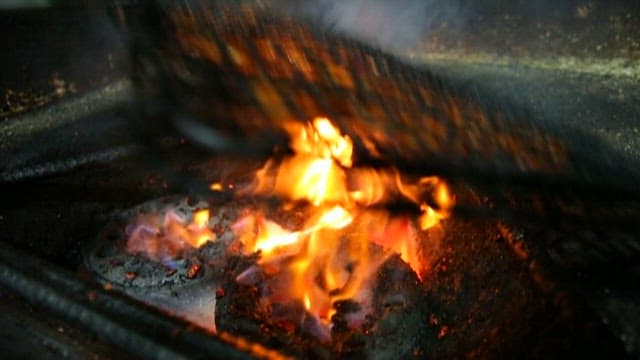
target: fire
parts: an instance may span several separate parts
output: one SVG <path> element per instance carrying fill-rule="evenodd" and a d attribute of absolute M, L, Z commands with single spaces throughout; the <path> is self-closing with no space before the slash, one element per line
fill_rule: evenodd
<path fill-rule="evenodd" d="M 208 242 L 216 239 L 215 235 L 208 226 L 210 215 L 208 208 L 197 210 L 190 219 L 172 209 L 167 209 L 162 213 L 140 215 L 126 230 L 128 236 L 127 249 L 130 253 L 138 253 L 143 254 L 152 259 L 163 262 L 181 256 L 188 250 L 201 247 Z"/>
<path fill-rule="evenodd" d="M 265 257 L 272 253 L 277 248 L 296 244 L 299 240 L 301 233 L 299 232 L 291 232 L 284 230 L 281 226 L 274 222 L 261 218 L 260 217 L 258 230 L 261 232 L 258 235 L 256 245 L 255 243 L 254 248 L 262 252 Z"/>
<path fill-rule="evenodd" d="M 352 163 L 353 144 L 348 136 L 342 136 L 338 130 L 325 118 L 316 118 L 313 122 L 305 126 L 296 122 L 287 124 L 285 128 L 291 137 L 291 148 L 295 151 L 295 156 L 285 159 L 280 164 L 270 160 L 262 170 L 257 173 L 257 187 L 254 192 L 261 193 L 272 192 L 296 200 L 307 200 L 315 206 L 319 206 L 324 203 L 342 203 L 348 200 L 345 168 L 351 167 Z"/>
<path fill-rule="evenodd" d="M 310 155 L 322 159 L 334 159 L 336 162 L 345 167 L 351 167 L 352 163 L 353 145 L 351 139 L 347 136 L 343 136 L 337 128 L 327 118 L 321 117 L 313 119 L 313 122 L 304 126 L 296 122 L 288 124 L 286 128 L 292 138 L 291 145 L 292 149 L 298 154 Z"/>
<path fill-rule="evenodd" d="M 209 230 L 207 226 L 210 216 L 208 209 L 199 210 L 194 214 L 192 222 L 187 228 L 191 231 L 192 236 L 185 237 L 185 241 L 195 248 L 198 248 L 204 245 L 209 240 L 215 239 L 215 235 Z"/>
<path fill-rule="evenodd" d="M 311 310 L 311 302 L 310 298 L 308 294 L 305 294 L 304 297 L 304 306 L 307 311 Z"/>
<path fill-rule="evenodd" d="M 287 123 L 283 126 L 290 136 L 290 146 L 294 154 L 283 159 L 269 161 L 257 172 L 254 186 L 244 191 L 254 194 L 276 195 L 294 201 L 307 201 L 311 206 L 302 229 L 287 229 L 258 212 L 252 213 L 236 222 L 234 229 L 247 254 L 259 252 L 258 266 L 273 279 L 272 301 L 297 302 L 312 316 L 328 327 L 334 312 L 333 302 L 346 299 L 357 300 L 363 308 L 369 307 L 371 282 L 378 268 L 390 255 L 397 253 L 420 277 L 429 267 L 422 255 L 418 232 L 438 227 L 441 221 L 449 216 L 455 201 L 446 183 L 438 177 L 426 177 L 418 179 L 405 179 L 396 169 L 380 170 L 365 168 L 353 168 L 353 142 L 326 118 L 318 117 L 306 125 L 295 122 Z M 416 220 L 405 216 L 392 216 L 387 212 L 369 206 L 399 199 L 411 203 L 421 210 L 421 214 Z M 383 250 L 375 250 L 372 244 L 379 245 Z M 243 273 L 238 278 L 249 278 Z"/>
<path fill-rule="evenodd" d="M 301 319 L 286 319 L 308 327 L 307 331 L 320 339 L 330 339 L 330 329 L 335 303 L 342 300 L 356 301 L 361 310 L 349 316 L 350 325 L 359 326 L 370 309 L 374 279 L 379 268 L 392 254 L 397 254 L 421 277 L 429 271 L 430 260 L 424 248 L 435 248 L 421 240 L 420 231 L 439 232 L 441 221 L 449 216 L 455 200 L 446 183 L 438 177 L 411 178 L 404 176 L 396 169 L 378 169 L 355 167 L 353 161 L 354 146 L 350 137 L 344 134 L 327 118 L 319 117 L 306 124 L 288 122 L 283 125 L 290 137 L 290 144 L 293 154 L 279 159 L 271 159 L 258 171 L 254 185 L 238 189 L 240 194 L 276 195 L 290 201 L 282 210 L 292 209 L 295 202 L 306 203 L 303 225 L 292 228 L 268 218 L 261 210 L 252 210 L 231 226 L 246 255 L 258 253 L 257 263 L 236 277 L 237 282 L 248 284 L 263 280 L 269 290 L 265 293 L 268 301 L 298 307 L 291 314 L 305 313 Z M 127 250 L 132 253 L 141 253 L 152 259 L 170 264 L 172 260 L 217 238 L 209 227 L 210 211 L 202 208 L 187 215 L 168 207 L 162 212 L 141 215 L 127 229 Z M 420 210 L 420 216 L 393 215 L 380 206 L 393 201 L 408 203 Z M 233 189 L 235 185 L 215 182 L 210 185 L 211 191 L 222 191 L 226 188 Z"/>
<path fill-rule="evenodd" d="M 215 191 L 223 191 L 224 188 L 222 184 L 218 182 L 215 182 L 210 185 L 210 190 Z"/>

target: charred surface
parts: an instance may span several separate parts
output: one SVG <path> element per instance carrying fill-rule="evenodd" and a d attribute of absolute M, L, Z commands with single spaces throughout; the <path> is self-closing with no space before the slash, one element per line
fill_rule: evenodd
<path fill-rule="evenodd" d="M 399 257 L 391 257 L 379 270 L 372 297 L 374 301 L 372 311 L 360 328 L 348 328 L 346 319 L 351 312 L 358 311 L 358 303 L 343 301 L 333 304 L 338 311 L 332 318 L 331 342 L 325 344 L 302 330 L 305 321 L 298 323 L 275 321 L 277 310 L 261 300 L 265 288 L 259 284 L 247 286 L 237 283 L 236 276 L 255 263 L 253 258 L 238 258 L 227 265 L 216 308 L 216 319 L 219 330 L 243 336 L 295 356 L 354 358 L 447 358 L 463 356 L 478 358 L 491 358 L 496 356 L 526 358 L 553 358 L 615 354 L 621 357 L 626 356 L 618 340 L 607 331 L 596 313 L 591 312 L 574 292 L 563 290 L 570 287 L 550 269 L 550 259 L 533 240 L 525 239 L 521 233 L 495 221 L 455 219 L 445 222 L 445 235 L 432 268 L 422 283 Z M 304 311 L 300 306 L 300 319 Z"/>

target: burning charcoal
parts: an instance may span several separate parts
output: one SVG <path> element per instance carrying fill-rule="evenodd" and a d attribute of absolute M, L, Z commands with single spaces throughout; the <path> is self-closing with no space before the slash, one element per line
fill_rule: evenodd
<path fill-rule="evenodd" d="M 443 325 L 440 329 L 437 336 L 438 336 L 438 339 L 441 339 L 445 337 L 449 332 L 449 327 L 445 325 Z"/>
<path fill-rule="evenodd" d="M 216 292 L 216 297 L 217 299 L 221 298 L 225 296 L 225 291 L 223 287 L 217 287 Z"/>
<path fill-rule="evenodd" d="M 137 277 L 137 273 L 132 271 L 128 271 L 124 273 L 127 280 L 131 281 L 135 279 Z"/>
<path fill-rule="evenodd" d="M 194 279 L 200 272 L 202 268 L 202 265 L 199 263 L 192 263 L 189 267 L 186 273 L 186 277 L 189 279 Z"/>
<path fill-rule="evenodd" d="M 432 313 L 432 314 L 429 315 L 429 324 L 434 326 L 439 324 L 440 322 L 440 321 L 436 315 Z"/>
<path fill-rule="evenodd" d="M 165 269 L 165 275 L 166 277 L 170 277 L 177 273 L 177 268 L 167 267 Z"/>
<path fill-rule="evenodd" d="M 295 329 L 304 319 L 306 317 L 304 308 L 302 304 L 295 301 L 291 301 L 286 303 L 271 303 L 271 318 L 275 323 L 286 324 L 292 324 Z"/>
<path fill-rule="evenodd" d="M 334 303 L 334 307 L 337 312 L 332 316 L 331 321 L 333 325 L 331 331 L 331 335 L 333 340 L 333 344 L 337 351 L 341 356 L 348 357 L 361 357 L 366 344 L 366 340 L 361 327 L 353 325 L 353 321 L 348 318 L 356 314 L 363 317 L 362 312 L 362 307 L 356 302 L 352 300 L 342 300 Z"/>
<path fill-rule="evenodd" d="M 360 329 L 362 326 L 365 320 L 366 313 L 362 306 L 357 302 L 352 300 L 342 300 L 333 304 L 336 312 L 331 318 L 333 325 L 332 332 L 347 331 L 354 329 Z"/>
<path fill-rule="evenodd" d="M 122 291 L 135 298 L 190 320 L 200 326 L 211 330 L 215 329 L 215 312 L 210 310 L 215 306 L 218 277 L 222 276 L 222 266 L 227 263 L 227 245 L 230 241 L 210 241 L 197 248 L 190 247 L 176 256 L 149 257 L 145 252 L 131 254 L 127 245 L 128 237 L 124 229 L 140 216 L 151 216 L 156 212 L 164 215 L 168 208 L 175 209 L 182 208 L 181 212 L 186 211 L 185 219 L 193 218 L 193 222 L 187 222 L 177 232 L 186 231 L 193 235 L 206 235 L 203 225 L 209 217 L 201 210 L 207 206 L 201 202 L 190 208 L 179 196 L 151 201 L 116 215 L 112 221 L 85 249 L 85 264 L 88 269 L 95 273 L 106 288 Z M 173 225 L 180 225 L 176 219 L 181 218 L 184 214 L 168 216 Z M 111 235 L 114 228 L 122 229 L 119 238 L 115 239 Z M 157 221 L 166 220 L 162 216 L 158 216 Z M 131 228 L 129 234 L 136 230 Z M 158 237 L 166 235 L 158 233 Z"/>
<path fill-rule="evenodd" d="M 428 318 L 423 312 L 419 304 L 423 303 L 420 286 L 415 273 L 399 257 L 395 256 L 389 259 L 381 268 L 378 275 L 378 283 L 374 290 L 372 316 L 367 323 L 366 328 L 368 334 L 366 350 L 367 357 L 378 358 L 387 358 L 408 357 L 422 342 L 420 337 Z"/>
<path fill-rule="evenodd" d="M 261 269 L 261 268 L 256 265 L 253 265 L 241 273 L 236 277 L 236 281 L 240 284 L 245 285 L 254 285 L 264 280 L 264 274 Z"/>
<path fill-rule="evenodd" d="M 361 332 L 354 330 L 338 333 L 332 333 L 333 339 L 333 345 L 341 358 L 364 358 L 367 344 L 367 339 Z"/>
<path fill-rule="evenodd" d="M 350 313 L 360 311 L 361 307 L 358 303 L 351 300 L 339 300 L 341 301 L 336 301 L 333 306 L 336 310 L 338 314 Z"/>
<path fill-rule="evenodd" d="M 109 265 L 113 267 L 122 266 L 123 264 L 122 260 L 117 258 L 114 258 L 109 260 Z"/>
<path fill-rule="evenodd" d="M 319 341 L 322 344 L 326 344 L 331 342 L 331 333 L 329 329 L 321 324 L 319 319 L 314 316 L 311 316 L 307 314 L 304 318 L 301 327 L 302 331 L 309 334 Z"/>

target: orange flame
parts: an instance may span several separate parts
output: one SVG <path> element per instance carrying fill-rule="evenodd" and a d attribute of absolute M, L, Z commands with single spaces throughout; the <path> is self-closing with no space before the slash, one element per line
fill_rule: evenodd
<path fill-rule="evenodd" d="M 218 182 L 215 182 L 210 185 L 210 190 L 215 191 L 223 191 L 224 188 L 222 184 Z"/>
<path fill-rule="evenodd" d="M 353 144 L 348 136 L 342 136 L 338 130 L 325 118 L 316 118 L 312 123 L 305 126 L 296 122 L 286 124 L 285 128 L 291 136 L 291 147 L 295 152 L 294 156 L 284 160 L 280 164 L 270 161 L 256 174 L 258 182 L 255 191 L 259 193 L 265 193 L 270 192 L 296 200 L 306 200 L 317 206 L 326 203 L 342 203 L 348 200 L 346 184 L 346 174 L 343 167 L 350 167 L 352 163 Z"/>
<path fill-rule="evenodd" d="M 277 296 L 281 298 L 299 301 L 306 311 L 327 324 L 335 310 L 331 307 L 336 300 L 361 298 L 363 307 L 371 300 L 361 294 L 368 290 L 373 275 L 390 254 L 397 253 L 419 276 L 427 267 L 419 254 L 420 248 L 415 222 L 406 217 L 391 217 L 386 212 L 369 210 L 367 206 L 398 198 L 415 203 L 423 211 L 416 224 L 423 230 L 434 228 L 449 215 L 455 201 L 445 182 L 436 177 L 427 177 L 414 181 L 404 179 L 397 170 L 384 171 L 365 168 L 352 168 L 353 142 L 326 118 L 318 117 L 308 124 L 286 123 L 284 127 L 289 134 L 294 155 L 280 161 L 270 160 L 256 174 L 256 184 L 250 191 L 262 194 L 275 194 L 295 201 L 306 200 L 313 206 L 312 213 L 301 230 L 288 230 L 258 214 L 252 214 L 240 220 L 235 227 L 246 253 L 260 252 L 259 265 L 289 280 Z M 382 247 L 387 251 L 372 251 L 371 242 Z"/>

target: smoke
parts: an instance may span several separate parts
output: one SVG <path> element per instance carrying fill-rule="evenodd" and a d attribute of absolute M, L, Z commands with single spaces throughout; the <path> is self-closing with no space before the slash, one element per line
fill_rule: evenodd
<path fill-rule="evenodd" d="M 487 0 L 483 1 L 463 0 L 270 0 L 274 3 L 282 5 L 295 17 L 316 23 L 333 31 L 399 54 L 419 48 L 423 41 L 433 41 L 446 47 L 457 46 L 472 48 L 491 46 L 503 47 L 496 50 L 507 50 L 514 44 L 506 44 L 503 38 L 511 39 L 519 47 L 546 47 L 544 34 L 548 27 L 559 32 L 575 34 L 580 38 L 584 34 L 594 32 L 592 25 L 605 26 L 610 14 L 621 18 L 629 15 L 632 7 L 638 11 L 640 5 L 630 5 L 629 0 L 569 0 L 565 1 L 549 0 Z"/>
<path fill-rule="evenodd" d="M 299 15 L 316 22 L 335 31 L 385 49 L 392 50 L 404 50 L 417 46 L 427 33 L 439 26 L 458 26 L 463 25 L 468 15 L 468 7 L 462 6 L 462 0 L 307 0 L 303 0 L 288 5 L 293 14 Z"/>

